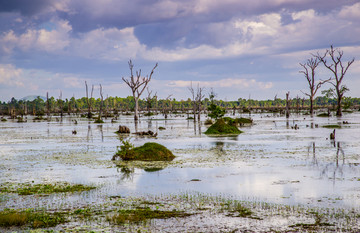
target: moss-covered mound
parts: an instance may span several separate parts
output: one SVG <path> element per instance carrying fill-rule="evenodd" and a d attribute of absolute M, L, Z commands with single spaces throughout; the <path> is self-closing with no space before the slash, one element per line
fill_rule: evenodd
<path fill-rule="evenodd" d="M 236 126 L 229 124 L 224 121 L 224 119 L 218 119 L 214 124 L 209 127 L 205 133 L 205 134 L 210 135 L 237 135 L 243 132 L 236 127 Z"/>
<path fill-rule="evenodd" d="M 138 147 L 125 151 L 119 151 L 118 154 L 122 160 L 131 160 L 152 161 L 170 161 L 174 159 L 175 157 L 172 152 L 165 147 L 157 143 L 153 143 L 149 142 L 150 143 L 146 143 L 142 146 Z"/>

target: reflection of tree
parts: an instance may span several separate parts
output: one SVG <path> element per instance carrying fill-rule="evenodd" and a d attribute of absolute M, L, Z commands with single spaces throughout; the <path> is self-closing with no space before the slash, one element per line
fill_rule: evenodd
<path fill-rule="evenodd" d="M 225 152 L 224 147 L 225 143 L 222 141 L 217 141 L 213 144 L 215 144 L 215 153 L 219 156 L 223 155 L 227 152 Z"/>
<path fill-rule="evenodd" d="M 97 128 L 99 129 L 101 136 L 102 143 L 104 141 L 103 130 L 103 125 L 101 124 L 96 126 L 98 127 Z"/>
<path fill-rule="evenodd" d="M 87 138 L 87 142 L 91 141 L 90 140 L 90 138 L 92 142 L 93 138 L 93 137 L 90 122 L 88 126 Z"/>
<path fill-rule="evenodd" d="M 316 156 L 316 149 L 315 142 L 312 142 L 308 147 L 308 155 L 310 155 L 311 148 L 312 150 L 312 156 L 313 154 L 312 158 L 312 162 L 314 165 L 318 165 L 318 162 Z"/>
<path fill-rule="evenodd" d="M 321 175 L 325 175 L 326 173 L 330 172 L 333 167 L 334 169 L 332 173 L 333 175 L 332 178 L 334 183 L 336 179 L 336 175 L 339 174 L 341 177 L 343 174 L 343 168 L 345 164 L 345 154 L 343 150 L 340 142 L 337 142 L 337 144 L 335 141 L 331 142 L 337 149 L 334 163 L 330 163 L 325 166 L 321 173 Z M 341 162 L 342 159 L 342 164 Z"/>
<path fill-rule="evenodd" d="M 133 167 L 131 168 L 127 166 L 122 165 L 118 165 L 117 168 L 117 172 L 121 173 L 121 180 L 123 181 L 127 180 L 131 180 L 132 181 L 133 179 L 134 169 Z"/>

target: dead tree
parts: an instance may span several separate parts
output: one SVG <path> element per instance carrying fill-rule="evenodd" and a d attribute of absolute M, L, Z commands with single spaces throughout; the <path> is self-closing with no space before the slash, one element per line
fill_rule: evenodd
<path fill-rule="evenodd" d="M 47 112 L 47 116 L 49 119 L 50 115 L 50 105 L 48 91 L 46 95 L 47 101 L 46 100 Z"/>
<path fill-rule="evenodd" d="M 90 119 L 92 116 L 92 99 L 94 87 L 94 85 L 92 85 L 91 96 L 89 101 L 88 92 L 88 86 L 86 81 L 85 80 L 86 92 L 86 96 L 88 108 L 88 118 Z"/>
<path fill-rule="evenodd" d="M 348 69 L 354 61 L 356 59 L 354 58 L 345 64 L 343 64 L 343 51 L 339 49 L 333 48 L 332 44 L 329 50 L 328 48 L 323 56 L 318 53 L 314 56 L 320 60 L 327 69 L 331 71 L 333 75 L 333 80 L 332 78 L 329 82 L 334 86 L 335 90 L 331 89 L 335 96 L 337 100 L 337 111 L 336 115 L 338 116 L 342 116 L 342 105 L 341 107 L 343 97 L 345 93 L 345 92 L 349 90 L 346 86 L 342 84 L 343 79 Z M 326 59 L 329 55 L 330 61 L 329 63 L 327 59 Z"/>
<path fill-rule="evenodd" d="M 169 103 L 170 101 L 170 106 L 171 104 L 170 100 L 169 102 L 171 96 L 172 96 L 172 94 L 170 95 L 166 98 L 164 102 L 163 111 L 165 119 L 167 119 L 168 115 L 167 117 L 168 110 L 167 107 L 167 103 Z"/>
<path fill-rule="evenodd" d="M 157 96 L 157 91 L 153 96 L 152 94 L 152 90 L 151 92 L 147 86 L 146 90 L 147 89 L 148 96 L 146 98 L 146 102 L 148 114 L 150 117 L 150 112 L 152 107 L 152 103 L 155 99 L 156 102 Z"/>
<path fill-rule="evenodd" d="M 98 122 L 102 121 L 102 115 L 103 101 L 103 97 L 102 86 L 103 85 L 99 84 L 99 88 L 101 89 L 99 89 L 101 100 L 99 110 Z"/>
<path fill-rule="evenodd" d="M 135 110 L 134 121 L 138 121 L 139 116 L 138 112 L 139 106 L 138 101 L 141 95 L 150 81 L 154 72 L 154 71 L 158 65 L 156 62 L 156 64 L 149 75 L 145 77 L 141 77 L 141 69 L 138 71 L 136 71 L 136 77 L 134 76 L 133 71 L 133 66 L 134 66 L 131 60 L 128 63 L 130 70 L 130 78 L 126 79 L 127 78 L 122 77 L 122 79 L 131 89 L 134 98 L 135 104 Z"/>
<path fill-rule="evenodd" d="M 310 98 L 310 114 L 312 117 L 313 113 L 313 104 L 314 98 L 317 92 L 322 85 L 330 80 L 331 79 L 323 80 L 325 81 L 316 82 L 315 77 L 315 69 L 317 68 L 321 61 L 319 58 L 315 57 L 315 60 L 314 58 L 308 59 L 306 63 L 302 64 L 303 63 L 299 63 L 303 68 L 304 70 L 298 72 L 305 74 L 304 75 L 307 80 L 309 87 L 309 93 L 303 93 Z"/>
<path fill-rule="evenodd" d="M 60 89 L 60 94 L 59 99 L 58 103 L 59 101 L 60 114 L 62 120 L 63 117 L 63 105 L 62 96 L 62 92 Z"/>
<path fill-rule="evenodd" d="M 289 99 L 289 93 L 291 92 L 287 92 L 286 95 L 286 108 L 285 112 L 286 118 L 289 118 L 290 114 L 290 103 L 291 101 Z"/>
<path fill-rule="evenodd" d="M 201 108 L 202 100 L 204 97 L 204 96 L 203 92 L 205 88 L 201 87 L 199 87 L 199 83 L 198 83 L 196 92 L 196 94 L 194 89 L 192 86 L 192 81 L 191 84 L 188 88 L 192 95 L 193 109 L 194 121 L 196 121 L 196 113 L 198 113 L 198 121 L 200 121 Z"/>

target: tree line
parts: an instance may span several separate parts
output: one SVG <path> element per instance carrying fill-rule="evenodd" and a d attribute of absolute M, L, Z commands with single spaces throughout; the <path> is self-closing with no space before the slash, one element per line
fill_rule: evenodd
<path fill-rule="evenodd" d="M 12 113 L 16 115 L 45 115 L 48 113 L 54 114 L 55 113 L 59 114 L 80 113 L 86 114 L 89 107 L 89 102 L 92 103 L 92 112 L 99 112 L 101 105 L 105 114 L 109 113 L 128 112 L 134 112 L 136 104 L 133 96 L 124 97 L 107 97 L 102 102 L 101 98 L 91 98 L 90 101 L 85 97 L 77 99 L 73 97 L 69 99 L 56 99 L 52 96 L 47 100 L 39 96 L 33 100 L 18 100 L 14 98 L 7 102 L 0 102 L 1 115 L 11 115 Z M 286 105 L 286 99 L 275 98 L 274 99 L 262 100 L 246 99 L 240 98 L 234 101 L 228 101 L 205 98 L 202 101 L 202 110 L 207 109 L 212 103 L 223 108 L 230 109 L 234 108 L 244 110 L 254 108 L 274 109 L 279 108 L 284 108 Z M 160 99 L 154 98 L 149 101 L 146 97 L 138 100 L 139 109 L 145 112 L 149 110 L 161 112 L 166 111 L 172 112 L 193 111 L 194 107 L 194 103 L 190 97 L 186 100 L 166 99 Z M 314 98 L 313 102 L 314 106 L 323 107 L 329 107 L 336 108 L 338 99 L 329 97 L 325 95 Z M 305 109 L 310 109 L 310 99 L 296 97 L 291 99 L 291 103 L 290 107 L 294 109 L 298 108 Z M 344 110 L 360 104 L 360 98 L 345 97 L 342 103 Z"/>

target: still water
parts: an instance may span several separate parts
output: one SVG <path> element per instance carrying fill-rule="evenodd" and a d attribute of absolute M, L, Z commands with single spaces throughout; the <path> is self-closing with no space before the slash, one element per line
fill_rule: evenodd
<path fill-rule="evenodd" d="M 0 209 L 42 207 L 51 208 L 80 206 L 93 203 L 100 203 L 109 196 L 120 196 L 154 194 L 171 194 L 183 192 L 196 192 L 227 195 L 244 200 L 253 200 L 284 204 L 297 204 L 332 207 L 360 207 L 360 112 L 346 113 L 342 118 L 324 118 L 301 115 L 292 115 L 288 120 L 284 117 L 271 114 L 251 114 L 255 124 L 241 127 L 243 133 L 235 137 L 209 137 L 204 134 L 207 128 L 203 123 L 206 118 L 204 114 L 200 125 L 180 115 L 171 115 L 166 121 L 161 114 L 151 117 L 142 117 L 138 125 L 134 125 L 133 116 L 120 116 L 116 123 L 111 123 L 111 119 L 106 119 L 104 124 L 95 124 L 87 119 L 67 116 L 61 121 L 59 117 L 52 117 L 51 121 L 34 122 L 30 116 L 25 124 L 10 120 L 0 123 L 0 183 L 41 183 L 64 182 L 94 185 L 98 188 L 89 192 L 76 195 L 51 195 L 47 197 L 37 198 L 25 196 L 11 196 L 0 202 Z M 139 163 L 123 165 L 110 160 L 120 144 L 120 137 L 115 132 L 120 124 L 130 127 L 131 132 L 151 130 L 159 134 L 156 138 L 142 137 L 132 134 L 121 137 L 130 140 L 136 147 L 150 141 L 159 143 L 171 150 L 178 157 L 170 163 L 153 164 L 147 169 Z M 322 126 L 338 124 L 342 127 L 336 130 L 336 141 L 328 139 L 333 129 Z M 78 134 L 71 134 L 75 129 Z M 300 129 L 294 130 L 296 124 Z M 162 126 L 166 130 L 158 130 Z"/>

